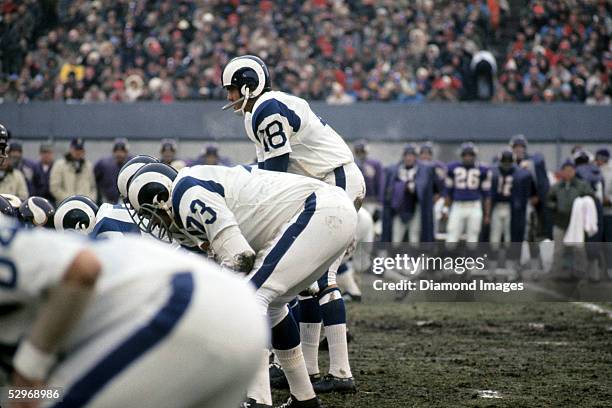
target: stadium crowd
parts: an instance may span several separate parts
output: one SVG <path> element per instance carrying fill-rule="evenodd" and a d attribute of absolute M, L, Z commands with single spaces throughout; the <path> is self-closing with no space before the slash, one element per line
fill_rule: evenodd
<path fill-rule="evenodd" d="M 181 100 L 225 98 L 220 83 L 221 68 L 235 55 L 253 53 L 263 58 L 272 69 L 274 87 L 308 99 L 340 104 L 371 100 L 408 102 L 473 100 L 516 101 L 573 101 L 594 104 L 610 104 L 612 57 L 610 3 L 602 0 L 531 0 L 517 27 L 508 26 L 510 10 L 507 2 L 476 0 L 438 3 L 432 0 L 406 1 L 365 0 L 360 2 L 313 0 L 304 2 L 293 0 L 276 3 L 269 1 L 183 1 L 176 3 L 167 0 L 59 1 L 55 8 L 36 0 L 2 2 L 0 29 L 1 71 L 0 94 L 3 101 L 56 100 L 70 102 L 157 100 L 168 103 Z M 503 30 L 517 33 L 509 45 Z"/>

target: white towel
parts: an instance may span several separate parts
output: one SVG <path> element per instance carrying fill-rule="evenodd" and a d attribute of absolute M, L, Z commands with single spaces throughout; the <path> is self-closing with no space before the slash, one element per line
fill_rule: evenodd
<path fill-rule="evenodd" d="M 573 203 L 569 226 L 564 237 L 564 243 L 569 244 L 584 243 L 584 235 L 592 236 L 596 234 L 598 230 L 597 223 L 597 211 L 594 199 L 589 196 L 583 196 L 575 199 Z"/>

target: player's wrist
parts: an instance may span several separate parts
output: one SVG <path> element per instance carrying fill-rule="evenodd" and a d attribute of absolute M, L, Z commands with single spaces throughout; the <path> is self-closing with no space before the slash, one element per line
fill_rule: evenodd
<path fill-rule="evenodd" d="M 44 351 L 37 347 L 28 340 L 22 341 L 17 350 L 13 362 L 14 368 L 19 374 L 28 379 L 41 381 L 45 380 L 49 372 L 57 359 L 55 355 Z"/>

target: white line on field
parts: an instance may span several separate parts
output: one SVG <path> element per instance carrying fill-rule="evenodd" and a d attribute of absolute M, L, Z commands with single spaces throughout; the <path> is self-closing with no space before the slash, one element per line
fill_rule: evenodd
<path fill-rule="evenodd" d="M 571 302 L 574 304 L 580 307 L 582 307 L 595 313 L 600 314 L 606 315 L 608 318 L 612 319 L 612 310 L 593 303 L 577 302 Z"/>
<path fill-rule="evenodd" d="M 579 307 L 581 307 L 595 313 L 605 315 L 612 320 L 612 310 L 601 306 L 594 303 L 584 302 L 570 302 Z M 548 289 L 536 284 L 532 283 L 525 284 L 526 287 L 535 291 L 540 292 L 559 299 L 564 300 L 568 298 L 564 296 L 555 291 Z"/>

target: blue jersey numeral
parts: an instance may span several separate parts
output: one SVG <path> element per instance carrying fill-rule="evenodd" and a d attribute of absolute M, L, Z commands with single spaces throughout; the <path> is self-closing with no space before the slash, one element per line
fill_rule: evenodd
<path fill-rule="evenodd" d="M 270 152 L 270 148 L 276 149 L 281 147 L 285 145 L 287 138 L 283 130 L 282 123 L 276 120 L 269 123 L 264 130 L 260 130 L 259 133 L 261 132 L 263 145 L 266 152 Z M 274 125 L 277 128 L 273 129 Z"/>
<path fill-rule="evenodd" d="M 3 287 L 11 289 L 16 287 L 17 283 L 17 270 L 15 265 L 10 259 L 6 258 L 0 257 L 0 287 Z"/>
<path fill-rule="evenodd" d="M 215 222 L 217 218 L 217 214 L 213 209 L 209 207 L 202 201 L 198 199 L 196 199 L 191 202 L 190 207 L 191 212 L 195 214 L 196 212 L 202 215 L 209 213 L 209 218 L 204 221 L 205 224 L 211 224 Z"/>

